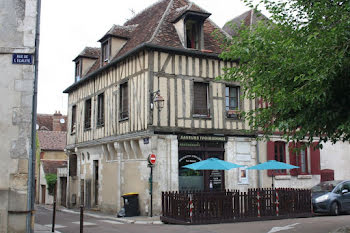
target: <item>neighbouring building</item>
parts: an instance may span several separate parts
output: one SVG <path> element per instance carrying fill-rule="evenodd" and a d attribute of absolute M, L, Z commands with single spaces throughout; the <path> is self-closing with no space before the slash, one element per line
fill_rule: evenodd
<path fill-rule="evenodd" d="M 303 146 L 303 142 L 295 144 L 295 143 L 284 141 L 277 132 L 276 135 L 272 135 L 269 141 L 258 141 L 258 162 L 264 162 L 268 160 L 275 160 L 299 166 L 299 169 L 286 170 L 268 171 L 260 172 L 259 179 L 260 187 L 271 187 L 272 175 L 274 176 L 274 183 L 276 187 L 286 187 L 309 188 L 324 180 L 336 180 L 349 179 L 350 175 L 350 171 L 348 168 L 350 165 L 349 153 L 350 147 L 348 142 L 339 142 L 335 145 L 329 142 L 323 144 L 323 150 L 313 149 L 317 144 L 316 142 L 311 146 L 305 148 L 298 152 L 294 152 L 293 148 Z M 235 29 L 242 24 L 249 26 L 255 24 L 260 20 L 267 20 L 267 17 L 253 10 L 249 10 L 227 22 L 222 29 L 232 36 L 237 36 Z M 264 107 L 260 101 L 257 107 Z"/>
<path fill-rule="evenodd" d="M 14 232 L 18 233 L 27 232 L 32 232 L 34 224 L 34 167 L 33 162 L 35 158 L 35 153 L 32 153 L 35 143 L 33 136 L 32 123 L 35 118 L 36 107 L 35 94 L 37 75 L 37 61 L 35 60 L 38 50 L 38 21 L 40 14 L 37 0 L 15 1 L 6 0 L 0 2 L 0 69 L 1 73 L 0 90 L 0 96 L 2 100 L 0 110 L 0 136 L 1 140 L 0 157 L 0 233 Z"/>
<path fill-rule="evenodd" d="M 57 194 L 56 199 L 58 205 L 66 206 L 67 172 L 57 174 L 57 171 L 67 170 L 67 163 L 68 157 L 64 151 L 66 144 L 67 120 L 67 116 L 62 115 L 59 111 L 52 114 L 37 114 L 37 131 L 40 149 L 40 155 L 37 162 L 36 175 L 36 203 L 47 204 L 52 204 L 55 197 L 48 192 L 48 186 L 46 176 L 50 174 L 53 174 L 57 176 Z"/>
<path fill-rule="evenodd" d="M 247 166 L 256 165 L 257 151 L 256 135 L 247 133 L 248 123 L 240 117 L 240 111 L 256 108 L 256 101 L 241 99 L 239 83 L 219 81 L 215 78 L 224 73 L 222 68 L 236 65 L 235 61 L 225 62 L 219 59 L 218 55 L 221 51 L 219 42 L 214 38 L 213 31 L 224 37 L 229 36 L 209 19 L 210 13 L 186 0 L 164 0 L 156 3 L 129 20 L 122 26 L 115 25 L 99 40 L 101 48 L 85 48 L 75 59 L 75 82 L 64 91 L 69 94 L 67 141 L 66 151 L 69 157 L 69 170 L 67 203 L 69 207 L 77 207 L 82 203 L 87 208 L 95 208 L 103 211 L 115 213 L 123 206 L 121 197 L 124 193 L 138 192 L 141 214 L 146 216 L 153 208 L 153 214 L 161 214 L 161 192 L 192 189 L 205 190 L 238 189 L 244 190 L 258 185 L 257 172 L 247 172 L 244 168 L 227 171 L 213 171 L 195 172 L 181 168 L 187 164 L 213 157 Z M 153 207 L 150 206 L 150 171 L 147 160 L 149 154 L 156 154 L 156 163 L 153 169 Z"/>

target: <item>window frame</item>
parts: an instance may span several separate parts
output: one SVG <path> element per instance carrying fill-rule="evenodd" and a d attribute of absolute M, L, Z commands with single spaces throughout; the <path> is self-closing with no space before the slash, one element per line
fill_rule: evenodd
<path fill-rule="evenodd" d="M 200 20 L 191 17 L 191 18 L 186 19 L 184 23 L 184 33 L 185 37 L 184 39 L 185 47 L 189 49 L 201 50 L 203 46 L 202 43 L 202 32 L 203 22 Z M 189 38 L 188 28 L 191 24 L 192 27 L 194 27 L 195 35 L 196 38 L 194 40 L 194 46 L 190 45 L 189 47 L 188 44 L 188 36 Z"/>
<path fill-rule="evenodd" d="M 193 112 L 193 117 L 208 117 L 208 119 L 211 115 L 210 114 L 210 100 L 209 96 L 210 96 L 209 90 L 209 86 L 210 84 L 206 82 L 193 82 L 193 104 L 192 108 Z M 206 87 L 206 108 L 206 112 L 201 112 L 201 108 L 196 107 L 196 106 L 201 105 L 200 103 L 197 105 L 195 101 L 198 99 L 198 95 L 196 98 L 196 93 L 195 88 L 196 84 L 205 85 Z M 204 109 L 203 107 L 202 109 Z"/>
<path fill-rule="evenodd" d="M 81 60 L 77 60 L 79 61 L 76 61 L 75 66 L 75 82 L 78 82 L 81 78 L 82 69 L 82 65 Z"/>
<path fill-rule="evenodd" d="M 92 99 L 90 98 L 88 99 L 86 99 L 84 105 L 84 130 L 90 130 L 91 128 L 91 122 L 92 116 L 91 118 L 92 110 Z"/>
<path fill-rule="evenodd" d="M 120 121 L 127 120 L 129 117 L 129 92 L 128 88 L 129 88 L 128 82 L 125 82 L 120 84 L 120 88 L 119 105 L 119 119 Z M 127 111 L 124 111 L 125 110 Z"/>
<path fill-rule="evenodd" d="M 279 161 L 277 162 L 282 162 L 286 163 L 286 142 L 282 141 L 275 141 L 274 144 L 274 152 L 273 150 L 274 156 L 274 160 Z M 273 174 L 276 175 L 285 175 L 287 174 L 287 170 L 286 169 L 283 169 L 279 170 L 273 170 Z M 281 147 L 283 150 L 283 155 L 282 153 L 283 158 L 281 161 Z M 276 151 L 276 146 L 277 148 L 277 154 Z"/>
<path fill-rule="evenodd" d="M 305 143 L 298 143 L 297 147 L 300 148 L 305 147 L 303 150 L 298 151 L 298 153 L 296 153 L 296 166 L 299 166 L 298 170 L 297 168 L 298 174 L 299 175 L 306 175 L 310 174 L 308 164 L 308 158 L 307 147 L 305 145 Z M 301 159 L 302 153 L 300 152 L 304 151 L 305 152 L 304 157 L 305 155 L 305 162 L 304 160 L 305 167 L 305 171 L 302 171 L 302 163 Z"/>
<path fill-rule="evenodd" d="M 96 126 L 99 127 L 103 127 L 105 122 L 105 108 L 104 93 L 105 92 L 101 93 L 97 96 L 97 113 Z"/>
<path fill-rule="evenodd" d="M 74 134 L 76 131 L 76 126 L 77 122 L 76 120 L 77 106 L 75 105 L 72 106 L 71 121 L 71 134 Z"/>
<path fill-rule="evenodd" d="M 239 119 L 240 117 L 241 106 L 240 103 L 240 87 L 238 86 L 226 85 L 225 88 L 225 107 L 226 117 L 232 119 Z M 234 98 L 236 98 L 236 102 L 235 100 L 237 106 L 236 109 L 232 109 L 234 108 L 229 105 L 231 105 L 231 101 L 230 100 Z M 231 88 L 234 88 L 236 93 L 236 97 L 233 97 L 229 94 L 231 94 Z M 228 96 L 227 93 L 227 88 L 228 90 Z"/>
<path fill-rule="evenodd" d="M 109 63 L 110 59 L 110 44 L 108 39 L 103 42 L 102 41 L 101 50 L 102 48 L 101 56 L 102 60 L 101 58 L 102 64 L 104 64 Z"/>

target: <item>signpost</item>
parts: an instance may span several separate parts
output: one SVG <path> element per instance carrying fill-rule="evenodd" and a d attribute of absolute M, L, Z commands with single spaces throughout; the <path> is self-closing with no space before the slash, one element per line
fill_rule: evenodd
<path fill-rule="evenodd" d="M 155 165 L 156 161 L 156 155 L 154 154 L 150 154 L 148 157 L 148 166 L 149 166 L 151 170 L 150 171 L 150 176 L 149 180 L 150 188 L 150 216 L 153 217 L 153 212 L 152 214 L 153 206 L 153 194 L 152 196 L 153 190 L 153 166 Z"/>

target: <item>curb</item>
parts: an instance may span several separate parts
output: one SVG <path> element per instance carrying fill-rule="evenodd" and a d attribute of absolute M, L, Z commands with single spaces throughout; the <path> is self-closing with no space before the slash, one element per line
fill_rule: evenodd
<path fill-rule="evenodd" d="M 87 216 L 95 218 L 103 219 L 107 219 L 119 222 L 126 224 L 154 224 L 156 225 L 162 224 L 164 223 L 159 220 L 153 220 L 149 221 L 145 220 L 140 220 L 126 219 L 108 216 L 104 215 L 102 216 L 100 215 L 87 212 L 85 212 L 84 215 Z M 79 211 L 69 210 L 71 209 L 60 208 L 55 210 L 58 211 L 75 214 L 80 214 L 80 212 Z M 52 211 L 52 208 L 48 208 L 47 206 L 41 206 L 44 208 Z"/>

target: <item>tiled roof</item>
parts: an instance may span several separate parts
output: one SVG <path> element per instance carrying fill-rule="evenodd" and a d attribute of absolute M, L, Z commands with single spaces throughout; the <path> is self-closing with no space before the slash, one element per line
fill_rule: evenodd
<path fill-rule="evenodd" d="M 104 36 L 101 40 L 110 35 L 123 37 L 128 39 L 126 43 L 115 56 L 115 57 L 111 59 L 111 63 L 116 60 L 132 51 L 139 46 L 145 44 L 173 49 L 179 49 L 185 52 L 191 52 L 195 50 L 185 48 L 180 39 L 176 31 L 174 24 L 174 20 L 188 11 L 195 12 L 209 16 L 210 14 L 195 4 L 187 0 L 161 0 L 145 9 L 129 20 L 122 26 L 114 25 Z M 221 53 L 220 42 L 216 40 L 212 34 L 216 29 L 225 36 L 229 35 L 207 18 L 204 22 L 203 28 L 204 40 L 204 48 L 202 52 L 206 53 L 211 52 L 213 55 Z M 94 73 L 96 71 L 104 69 L 104 67 L 100 67 L 100 63 L 99 58 L 90 69 L 87 73 L 84 79 L 82 79 L 65 90 L 64 92 L 68 93 L 77 86 L 86 81 L 90 74 Z"/>
<path fill-rule="evenodd" d="M 92 47 L 85 47 L 84 50 L 72 61 L 75 61 L 80 57 L 92 58 L 93 59 L 98 59 L 100 55 L 101 51 L 101 49 L 100 48 Z"/>
<path fill-rule="evenodd" d="M 227 32 L 228 34 L 232 36 L 236 35 L 236 33 L 232 27 L 233 26 L 240 26 L 242 22 L 247 26 L 255 24 L 258 21 L 267 19 L 267 17 L 260 13 L 254 11 L 254 10 L 250 10 L 236 17 L 229 21 L 224 25 L 223 30 Z"/>
<path fill-rule="evenodd" d="M 63 160 L 41 160 L 42 166 L 43 164 L 44 173 L 47 174 L 57 174 L 57 169 L 59 168 L 63 168 L 67 167 L 67 161 Z"/>
<path fill-rule="evenodd" d="M 105 39 L 103 38 L 105 38 L 110 35 L 113 36 L 126 38 L 130 38 L 131 34 L 138 25 L 129 25 L 127 26 L 113 25 L 111 29 L 98 41 L 101 42 Z"/>
<path fill-rule="evenodd" d="M 64 119 L 64 123 L 59 122 L 61 130 L 62 131 L 67 131 L 67 117 L 66 115 L 56 114 L 37 114 L 37 125 L 39 126 L 38 130 L 46 130 L 53 131 L 53 123 L 54 115 L 59 118 L 62 119 Z"/>
<path fill-rule="evenodd" d="M 55 151 L 63 151 L 66 145 L 66 132 L 56 131 L 46 131 L 40 130 L 42 131 L 37 131 L 40 145 L 40 149 L 44 151 L 46 150 Z"/>

